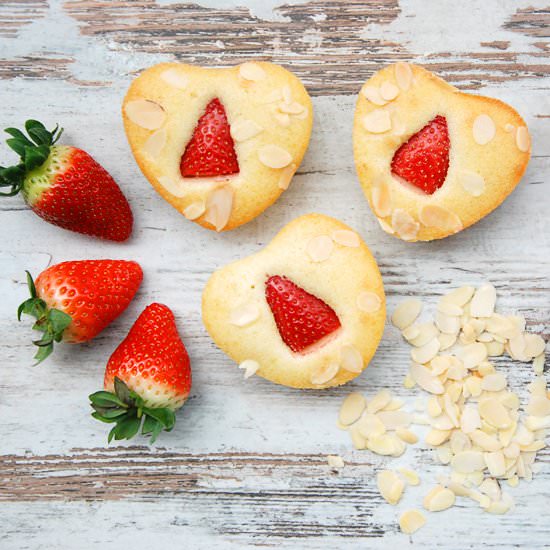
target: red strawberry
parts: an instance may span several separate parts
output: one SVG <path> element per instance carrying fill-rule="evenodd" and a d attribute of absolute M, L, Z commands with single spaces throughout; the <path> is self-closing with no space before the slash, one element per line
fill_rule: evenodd
<path fill-rule="evenodd" d="M 83 150 L 70 146 L 55 145 L 63 131 L 57 127 L 51 131 L 47 131 L 42 123 L 34 120 L 26 120 L 25 127 L 29 136 L 14 128 L 9 128 L 5 131 L 12 136 L 7 143 L 22 159 L 18 165 L 7 168 L 0 167 L 0 187 L 11 187 L 11 191 L 2 194 L 10 197 L 21 191 L 26 202 L 34 212 L 47 221 L 60 227 L 81 233 L 115 241 L 125 241 L 131 235 L 133 219 L 129 204 L 116 183 L 107 171 Z"/>
<path fill-rule="evenodd" d="M 51 354 L 55 342 L 81 343 L 92 339 L 125 310 L 134 296 L 141 283 L 143 276 L 141 268 L 136 262 L 120 260 L 86 260 L 64 262 L 50 267 L 44 271 L 33 281 L 32 276 L 27 271 L 27 281 L 31 296 L 17 308 L 19 321 L 22 313 L 34 316 L 37 320 L 32 329 L 43 332 L 42 338 L 34 343 L 40 347 L 35 356 L 39 363 Z"/>
<path fill-rule="evenodd" d="M 272 276 L 266 282 L 266 299 L 270 307 L 282 339 L 293 352 L 303 352 L 307 348 L 338 329 L 342 325 L 333 309 L 321 300 L 298 286 L 286 277 Z"/>
<path fill-rule="evenodd" d="M 432 194 L 443 185 L 448 171 L 450 143 L 446 119 L 442 116 L 438 115 L 398 149 L 393 158 L 391 165 L 392 173 L 420 189 L 427 194 Z"/>
<path fill-rule="evenodd" d="M 224 108 L 219 99 L 215 98 L 208 104 L 204 113 L 198 121 L 197 125 L 181 159 L 180 166 L 180 171 L 183 177 L 203 177 L 231 175 L 239 172 L 239 167 L 234 147 L 234 143 L 230 133 L 230 128 Z"/>
<path fill-rule="evenodd" d="M 105 391 L 99 391 L 89 396 L 94 412 L 93 417 L 104 422 L 116 424 L 109 434 L 108 440 L 130 439 L 138 432 L 143 418 L 142 434 L 151 434 L 151 444 L 163 429 L 169 431 L 173 428 L 175 421 L 174 411 L 180 408 L 188 397 L 191 387 L 191 371 L 189 358 L 186 349 L 179 336 L 173 314 L 167 306 L 154 302 L 146 308 L 137 319 L 127 336 L 110 357 L 106 369 L 104 381 Z"/>

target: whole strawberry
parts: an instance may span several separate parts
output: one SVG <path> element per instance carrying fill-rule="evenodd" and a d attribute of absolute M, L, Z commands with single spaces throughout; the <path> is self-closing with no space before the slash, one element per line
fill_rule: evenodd
<path fill-rule="evenodd" d="M 115 424 L 108 436 L 108 441 L 126 439 L 130 439 L 142 428 L 141 434 L 151 434 L 151 443 L 153 443 L 162 430 L 171 431 L 175 423 L 175 411 L 183 405 L 189 394 L 191 387 L 191 371 L 189 358 L 184 345 L 179 336 L 172 311 L 165 305 L 153 303 L 144 310 L 133 325 L 127 336 L 110 357 L 106 369 L 104 381 L 105 390 L 94 393 L 89 396 L 93 410 L 92 416 L 101 421 Z"/>
<path fill-rule="evenodd" d="M 86 152 L 73 146 L 55 145 L 63 132 L 58 126 L 51 131 L 46 130 L 43 124 L 35 120 L 27 120 L 25 126 L 28 136 L 16 128 L 7 128 L 5 131 L 12 136 L 6 143 L 20 156 L 20 164 L 6 168 L 0 166 L 0 187 L 10 187 L 9 191 L 1 194 L 5 196 L 12 196 L 22 192 L 25 201 L 36 214 L 54 225 L 77 232 L 115 241 L 125 241 L 132 234 L 133 218 L 129 204 L 111 175 Z"/>
<path fill-rule="evenodd" d="M 38 364 L 53 352 L 54 342 L 80 343 L 92 339 L 125 310 L 140 286 L 143 276 L 141 268 L 136 262 L 120 260 L 84 260 L 65 262 L 51 266 L 40 274 L 35 281 L 27 270 L 27 281 L 31 297 L 19 306 L 17 314 L 20 321 L 23 313 L 33 316 L 37 319 L 32 328 L 43 333 L 42 338 L 33 342 L 39 348 L 35 356 Z"/>

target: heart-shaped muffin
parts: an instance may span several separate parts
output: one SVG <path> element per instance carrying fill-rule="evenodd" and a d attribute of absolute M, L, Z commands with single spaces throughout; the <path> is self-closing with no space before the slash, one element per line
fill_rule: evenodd
<path fill-rule="evenodd" d="M 478 221 L 502 203 L 519 182 L 529 161 L 531 148 L 529 133 L 524 121 L 512 107 L 496 99 L 463 93 L 422 67 L 398 62 L 375 73 L 362 88 L 356 106 L 353 134 L 355 163 L 363 190 L 383 229 L 406 241 L 429 241 L 456 233 Z"/>
<path fill-rule="evenodd" d="M 358 234 L 339 221 L 324 215 L 310 214 L 298 218 L 284 227 L 262 251 L 218 270 L 211 277 L 203 293 L 202 306 L 204 324 L 217 345 L 244 368 L 247 376 L 255 373 L 273 382 L 296 388 L 324 388 L 343 384 L 359 375 L 372 358 L 382 336 L 385 319 L 385 298 L 383 285 L 376 261 Z"/>
<path fill-rule="evenodd" d="M 132 82 L 123 103 L 123 118 L 128 139 L 137 162 L 144 174 L 157 191 L 186 217 L 207 228 L 219 231 L 232 229 L 251 220 L 273 203 L 288 186 L 304 155 L 308 145 L 312 126 L 312 106 L 310 98 L 299 79 L 281 66 L 262 62 L 250 62 L 232 68 L 210 69 L 176 63 L 163 63 L 147 69 Z"/>

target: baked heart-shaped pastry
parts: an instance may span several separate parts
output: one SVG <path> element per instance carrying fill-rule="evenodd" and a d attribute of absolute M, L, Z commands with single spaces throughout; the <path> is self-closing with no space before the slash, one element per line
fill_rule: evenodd
<path fill-rule="evenodd" d="M 355 163 L 363 190 L 383 229 L 407 241 L 426 241 L 446 237 L 474 224 L 502 203 L 519 182 L 529 161 L 531 148 L 529 134 L 524 121 L 514 109 L 497 99 L 463 93 L 425 69 L 411 64 L 397 63 L 375 73 L 362 89 L 356 105 L 353 133 Z"/>
<path fill-rule="evenodd" d="M 207 228 L 219 231 L 232 229 L 251 220 L 273 203 L 288 186 L 307 149 L 312 125 L 312 106 L 310 98 L 299 79 L 281 66 L 264 62 L 249 62 L 232 68 L 210 69 L 176 63 L 163 63 L 147 69 L 132 82 L 123 103 L 123 116 L 127 136 L 138 165 L 155 189 L 171 204 L 188 218 Z"/>
<path fill-rule="evenodd" d="M 255 373 L 273 382 L 296 388 L 324 388 L 343 384 L 356 377 L 368 364 L 375 352 L 382 335 L 385 321 L 385 298 L 383 285 L 376 261 L 358 234 L 339 221 L 324 215 L 310 214 L 296 219 L 284 227 L 262 251 L 218 270 L 211 277 L 204 291 L 202 301 L 203 322 L 216 344 L 250 374 Z"/>

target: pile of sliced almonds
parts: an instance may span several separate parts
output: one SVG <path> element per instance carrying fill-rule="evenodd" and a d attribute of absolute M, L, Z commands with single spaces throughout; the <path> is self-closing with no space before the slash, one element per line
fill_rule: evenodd
<path fill-rule="evenodd" d="M 496 290 L 492 285 L 486 284 L 477 289 L 469 286 L 458 288 L 440 299 L 434 321 L 418 322 L 422 307 L 420 300 L 409 299 L 398 305 L 392 317 L 392 322 L 412 346 L 411 354 L 412 364 L 404 382 L 405 387 L 411 389 L 417 386 L 431 395 L 419 408 L 427 414 L 400 412 L 403 403 L 383 390 L 369 403 L 358 393 L 349 394 L 341 407 L 338 426 L 349 430 L 356 449 L 368 449 L 379 454 L 400 456 L 404 450 L 404 441 L 414 444 L 416 437 L 408 428 L 410 424 L 423 424 L 430 428 L 424 441 L 435 448 L 439 461 L 451 468 L 448 476 L 440 476 L 438 483 L 424 498 L 424 508 L 432 513 L 452 507 L 457 496 L 475 500 L 485 512 L 504 514 L 513 507 L 513 499 L 500 488 L 503 482 L 514 488 L 521 479 L 531 480 L 537 451 L 545 447 L 545 440 L 550 424 L 550 394 L 543 374 L 545 343 L 540 336 L 525 332 L 525 318 L 515 315 L 502 315 L 495 312 Z M 522 416 L 518 395 L 509 389 L 505 374 L 497 372 L 490 359 L 506 353 L 514 360 L 525 362 L 532 361 L 535 378 L 529 385 L 530 399 Z M 399 501 L 405 485 L 394 472 L 384 471 L 378 475 L 378 486 L 383 497 L 393 505 Z M 423 525 L 422 515 L 415 509 L 401 515 L 400 525 L 404 532 L 411 533 Z"/>

